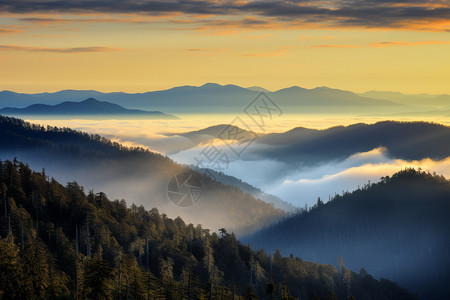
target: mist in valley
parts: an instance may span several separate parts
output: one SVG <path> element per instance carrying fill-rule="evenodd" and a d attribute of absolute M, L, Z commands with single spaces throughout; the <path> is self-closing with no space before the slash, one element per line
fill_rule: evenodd
<path fill-rule="evenodd" d="M 415 167 L 449 176 L 448 160 L 444 157 L 429 158 L 420 156 L 416 159 L 406 159 L 392 155 L 387 149 L 365 147 L 363 152 L 349 150 L 348 155 L 333 159 L 315 161 L 298 159 L 294 163 L 281 160 L 285 155 L 274 145 L 266 144 L 257 139 L 238 156 L 230 149 L 230 145 L 238 149 L 240 146 L 238 141 L 225 141 L 206 135 L 197 136 L 195 141 L 181 134 L 220 124 L 226 124 L 232 120 L 233 115 L 208 116 L 204 115 L 183 115 L 180 120 L 61 120 L 29 120 L 37 123 L 63 127 L 65 126 L 95 134 L 100 134 L 127 146 L 139 146 L 165 155 L 182 164 L 196 166 L 196 159 L 202 151 L 212 143 L 228 156 L 229 162 L 225 170 L 216 170 L 235 177 L 293 204 L 298 207 L 314 205 L 318 196 L 327 201 L 330 196 L 347 191 L 352 191 L 365 184 L 369 181 L 376 182 L 383 176 L 390 175 L 405 167 Z M 383 119 L 368 117 L 325 115 L 288 115 L 266 123 L 266 133 L 255 131 L 261 135 L 273 132 L 277 133 L 286 132 L 294 127 L 302 127 L 323 129 L 340 125 L 348 125 L 360 122 L 373 123 Z M 98 184 L 98 179 L 86 180 L 87 186 L 94 188 L 107 187 L 112 198 L 133 199 L 132 202 L 143 203 L 147 192 L 127 193 L 123 188 L 117 189 L 114 183 L 103 182 Z M 146 187 L 145 179 L 140 183 L 141 176 L 136 176 L 137 180 L 131 184 L 136 186 L 136 191 L 141 190 L 140 186 Z M 64 170 L 55 170 L 62 179 L 66 180 Z M 398 121 L 409 121 L 414 118 L 404 117 Z M 123 180 L 118 175 L 116 180 Z"/>

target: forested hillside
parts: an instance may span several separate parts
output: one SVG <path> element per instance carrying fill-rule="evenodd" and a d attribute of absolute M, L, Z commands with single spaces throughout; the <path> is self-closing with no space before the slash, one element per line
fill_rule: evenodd
<path fill-rule="evenodd" d="M 279 248 L 283 254 L 293 253 L 305 259 L 322 263 L 335 263 L 338 256 L 342 256 L 349 268 L 353 270 L 365 269 L 376 277 L 384 277 L 398 282 L 426 299 L 450 299 L 450 263 L 450 182 L 443 177 L 418 170 L 406 169 L 390 177 L 383 177 L 380 183 L 367 185 L 353 192 L 335 196 L 332 200 L 325 204 L 319 199 L 314 207 L 308 211 L 286 219 L 267 228 L 245 239 L 250 242 L 252 246 L 272 251 Z"/>
<path fill-rule="evenodd" d="M 442 159 L 450 156 L 450 127 L 441 124 L 425 122 L 408 122 L 383 121 L 373 124 L 355 124 L 348 126 L 338 126 L 322 130 L 299 127 L 283 133 L 273 133 L 261 136 L 256 142 L 263 145 L 270 145 L 254 152 L 263 157 L 271 158 L 282 161 L 292 166 L 305 165 L 313 165 L 331 161 L 344 159 L 356 153 L 367 152 L 380 147 L 386 148 L 388 153 L 391 157 L 409 160 L 420 160 L 425 158 Z"/>
<path fill-rule="evenodd" d="M 18 159 L 29 163 L 32 168 L 38 170 L 45 168 L 49 174 L 62 182 L 76 181 L 90 189 L 101 190 L 114 199 L 125 198 L 135 203 L 144 205 L 148 209 L 155 207 L 172 217 L 182 216 L 188 222 L 201 223 L 209 227 L 228 227 L 239 235 L 250 232 L 276 220 L 284 215 L 284 212 L 265 202 L 257 199 L 235 187 L 226 186 L 213 180 L 206 175 L 198 174 L 202 192 L 200 200 L 194 207 L 180 208 L 169 201 L 167 194 L 167 186 L 172 177 L 188 169 L 159 154 L 140 148 L 128 148 L 97 135 L 92 135 L 67 128 L 45 127 L 29 123 L 19 119 L 0 116 L 0 159 Z"/>
<path fill-rule="evenodd" d="M 355 273 L 340 265 L 339 271 L 333 266 L 307 262 L 293 256 L 283 258 L 279 252 L 269 255 L 263 251 L 256 251 L 236 240 L 235 235 L 222 228 L 219 235 L 199 225 L 185 224 L 181 218 L 171 219 L 156 209 L 149 210 L 132 205 L 129 209 L 124 201 L 109 201 L 104 193 L 91 191 L 86 194 L 83 188 L 74 181 L 64 186 L 42 172 L 34 172 L 28 166 L 16 161 L 0 162 L 0 196 L 1 204 L 0 221 L 0 298 L 8 299 L 186 299 L 299 299 L 362 299 L 416 299 L 396 284 L 384 279 L 377 281 L 365 272 Z"/>

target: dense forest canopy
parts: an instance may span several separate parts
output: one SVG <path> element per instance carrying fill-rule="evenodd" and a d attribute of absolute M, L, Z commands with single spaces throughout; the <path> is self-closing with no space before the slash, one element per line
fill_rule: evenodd
<path fill-rule="evenodd" d="M 449 299 L 450 289 L 448 285 L 450 281 L 450 182 L 442 176 L 408 168 L 391 176 L 383 177 L 379 183 L 367 185 L 351 193 L 345 192 L 332 198 L 329 202 L 325 203 L 319 198 L 316 205 L 308 210 L 274 224 L 244 239 L 256 247 L 261 247 L 269 251 L 279 248 L 283 254 L 293 253 L 305 259 L 322 263 L 336 263 L 336 256 L 342 256 L 350 269 L 357 270 L 364 267 L 373 276 L 389 278 L 417 293 L 424 299 Z"/>
<path fill-rule="evenodd" d="M 156 209 L 146 210 L 133 204 L 129 208 L 124 200 L 110 201 L 104 193 L 91 191 L 87 193 L 76 181 L 63 186 L 44 172 L 34 172 L 26 165 L 17 161 L 0 162 L 0 196 L 1 204 L 0 221 L 0 298 L 39 299 L 87 298 L 94 299 L 208 299 L 350 299 L 416 299 L 395 283 L 384 279 L 377 281 L 363 270 L 357 274 L 346 268 L 342 258 L 338 270 L 333 266 L 307 262 L 297 257 L 282 257 L 279 251 L 269 254 L 262 250 L 256 251 L 238 241 L 233 233 L 221 228 L 218 235 L 199 225 L 187 224 L 180 218 L 170 219 Z"/>

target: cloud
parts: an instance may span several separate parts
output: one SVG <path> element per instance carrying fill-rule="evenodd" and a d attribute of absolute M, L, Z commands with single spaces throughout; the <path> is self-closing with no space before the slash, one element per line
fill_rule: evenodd
<path fill-rule="evenodd" d="M 379 181 L 381 177 L 393 174 L 407 167 L 421 168 L 424 170 L 438 173 L 450 178 L 450 157 L 442 160 L 425 159 L 418 161 L 409 161 L 393 158 L 387 155 L 386 148 L 377 148 L 367 152 L 357 153 L 342 161 L 333 162 L 311 167 L 303 167 L 292 169 L 287 165 L 279 161 L 257 157 L 251 153 L 257 145 L 250 145 L 251 149 L 245 151 L 245 155 L 238 158 L 231 153 L 223 143 L 216 142 L 215 146 L 227 154 L 230 159 L 229 165 L 224 172 L 229 175 L 234 176 L 265 191 L 302 208 L 306 204 L 310 206 L 314 205 L 318 197 L 327 200 L 336 194 L 340 194 L 344 191 L 353 191 L 369 182 L 374 183 Z M 187 164 L 196 164 L 195 158 L 201 153 L 205 146 L 201 145 L 169 156 L 176 161 Z"/>
<path fill-rule="evenodd" d="M 305 39 L 333 39 L 336 37 L 332 36 L 298 36 L 298 38 Z"/>
<path fill-rule="evenodd" d="M 65 35 L 61 34 L 35 34 L 37 35 L 32 35 L 30 36 L 37 37 L 61 37 Z"/>
<path fill-rule="evenodd" d="M 373 43 L 368 46 L 370 47 L 381 47 L 402 46 L 411 46 L 432 45 L 446 45 L 450 44 L 450 41 L 443 41 L 432 40 L 428 41 L 422 41 L 414 42 L 400 41 L 380 42 Z"/>
<path fill-rule="evenodd" d="M 33 23 L 47 24 L 54 23 L 64 23 L 83 22 L 87 23 L 98 22 L 112 22 L 119 21 L 116 19 L 112 19 L 94 18 L 96 19 L 88 18 L 65 18 L 35 17 L 28 17 L 26 18 L 20 18 L 19 21 Z"/>
<path fill-rule="evenodd" d="M 34 47 L 15 45 L 0 45 L 0 50 L 17 51 L 39 52 L 43 52 L 66 53 L 81 53 L 100 52 L 104 52 L 123 51 L 119 48 L 105 47 L 96 46 L 92 47 L 84 47 L 62 48 L 58 48 L 38 47 Z"/>
<path fill-rule="evenodd" d="M 366 152 L 355 154 L 342 161 L 337 161 L 315 166 L 294 168 L 282 162 L 272 159 L 265 159 L 258 156 L 256 150 L 266 146 L 256 143 L 252 143 L 249 147 L 219 140 L 214 140 L 214 146 L 226 153 L 230 161 L 228 168 L 224 171 L 227 175 L 232 175 L 296 205 L 302 206 L 306 203 L 310 206 L 316 202 L 318 195 L 324 200 L 338 192 L 354 190 L 370 181 L 375 183 L 383 176 L 390 175 L 406 167 L 420 167 L 424 170 L 434 171 L 450 179 L 450 158 L 439 160 L 424 159 L 419 161 L 408 161 L 388 156 L 384 148 L 379 148 Z M 95 134 L 100 134 L 119 142 L 129 145 L 146 147 L 151 150 L 161 152 L 178 162 L 185 164 L 197 164 L 196 158 L 203 158 L 199 155 L 209 143 L 194 146 L 193 142 L 187 138 L 175 134 L 200 129 L 210 126 L 229 122 L 235 116 L 225 115 L 217 115 L 206 117 L 202 115 L 191 116 L 186 115 L 179 120 L 28 120 L 38 124 L 72 128 Z M 316 128 L 326 128 L 330 126 L 342 124 L 353 124 L 357 122 L 374 122 L 378 119 L 371 120 L 355 118 L 351 119 L 334 118 L 320 119 L 312 116 L 310 120 L 302 119 L 305 123 L 299 124 L 299 117 L 293 117 L 280 122 L 276 122 L 268 125 L 267 131 L 285 131 L 291 128 L 293 123 Z M 229 146 L 242 155 L 237 156 Z M 444 120 L 448 125 L 448 119 Z"/>
<path fill-rule="evenodd" d="M 355 154 L 342 162 L 333 164 L 326 164 L 318 167 L 302 170 L 288 176 L 280 183 L 265 190 L 274 194 L 287 201 L 302 207 L 305 203 L 309 206 L 313 205 L 320 196 L 324 201 L 336 193 L 340 194 L 347 191 L 352 191 L 370 182 L 374 183 L 379 181 L 381 177 L 388 175 L 390 176 L 398 171 L 407 167 L 421 168 L 424 170 L 434 172 L 450 178 L 450 157 L 445 159 L 439 160 L 425 159 L 418 161 L 409 161 L 398 159 L 388 157 L 384 149 L 380 148 L 364 153 Z"/>
<path fill-rule="evenodd" d="M 55 24 L 66 23 L 142 23 L 144 24 L 149 23 L 153 23 L 156 18 L 153 16 L 152 18 L 144 17 L 146 18 L 134 16 L 112 18 L 108 17 L 102 18 L 101 17 L 95 18 L 87 18 L 82 16 L 77 18 L 61 17 L 31 17 L 19 18 L 19 21 L 24 22 L 42 24 L 50 24 L 57 23 Z M 171 13 L 173 14 L 167 14 L 156 16 L 162 19 L 162 17 L 167 18 L 176 16 L 177 14 Z"/>
<path fill-rule="evenodd" d="M 23 31 L 18 29 L 0 28 L 0 29 L 0 34 L 8 34 L 19 33 Z"/>
<path fill-rule="evenodd" d="M 216 18 L 212 19 L 194 20 L 189 21 L 183 20 L 185 24 L 191 23 L 193 29 L 198 31 L 215 30 L 223 31 L 238 30 L 238 29 L 245 30 L 274 30 L 283 28 L 283 27 L 270 20 L 262 18 L 258 18 L 251 16 L 253 17 L 249 17 L 230 19 Z M 178 20 L 173 20 L 174 23 L 178 22 Z"/>
<path fill-rule="evenodd" d="M 449 45 L 450 41 L 445 41 L 432 40 L 428 41 L 420 41 L 414 42 L 400 41 L 378 42 L 372 43 L 366 46 L 352 45 L 335 45 L 331 44 L 317 45 L 310 46 L 310 47 L 315 48 L 354 48 L 369 47 L 382 48 L 386 47 L 405 46 L 411 46 L 434 45 Z"/>
<path fill-rule="evenodd" d="M 327 0 L 319 1 L 305 0 L 295 1 L 281 0 L 267 1 L 257 0 L 251 1 L 177 0 L 168 1 L 156 0 L 144 0 L 140 1 L 128 0 L 121 1 L 107 0 L 64 1 L 56 0 L 3 0 L 0 5 L 0 11 L 18 14 L 97 14 L 105 14 L 142 15 L 151 16 L 163 14 L 178 13 L 190 16 L 226 16 L 230 17 L 246 15 L 256 16 L 271 24 L 274 28 L 278 27 L 302 28 L 309 27 L 330 28 L 334 27 L 398 29 L 436 31 L 450 31 L 450 2 L 442 0 L 414 0 L 410 1 L 400 0 Z"/>

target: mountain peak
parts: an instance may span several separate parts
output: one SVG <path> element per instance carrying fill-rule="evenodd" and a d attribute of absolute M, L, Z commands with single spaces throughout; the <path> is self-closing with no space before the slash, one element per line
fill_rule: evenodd
<path fill-rule="evenodd" d="M 100 103 L 102 102 L 96 99 L 91 97 L 92 98 L 89 98 L 85 100 L 80 102 L 81 103 Z"/>
<path fill-rule="evenodd" d="M 282 92 L 293 92 L 302 91 L 306 91 L 306 89 L 304 88 L 302 88 L 298 86 L 293 86 L 285 88 L 275 91 L 277 92 L 275 93 Z"/>
<path fill-rule="evenodd" d="M 261 92 L 270 93 L 271 91 L 266 89 L 262 87 L 256 86 L 250 86 L 252 87 L 247 87 L 247 89 L 252 91 Z"/>
<path fill-rule="evenodd" d="M 204 88 L 211 88 L 222 87 L 222 85 L 215 83 L 206 83 L 203 85 L 199 87 Z"/>

